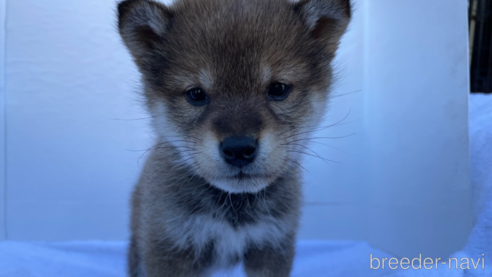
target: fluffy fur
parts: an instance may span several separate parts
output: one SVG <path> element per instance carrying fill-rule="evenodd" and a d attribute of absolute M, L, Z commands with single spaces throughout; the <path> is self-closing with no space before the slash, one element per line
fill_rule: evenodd
<path fill-rule="evenodd" d="M 125 0 L 118 5 L 118 25 L 121 36 L 141 73 L 146 103 L 157 138 L 132 197 L 131 244 L 129 255 L 129 273 L 131 277 L 184 276 L 208 276 L 215 270 L 243 262 L 248 277 L 289 276 L 294 254 L 295 236 L 298 224 L 301 199 L 300 160 L 304 142 L 323 115 L 332 79 L 331 62 L 351 15 L 349 0 L 304 0 L 293 3 L 286 0 L 179 0 L 170 6 L 147 0 Z M 220 144 L 230 136 L 248 136 L 255 138 L 257 145 L 255 161 L 243 166 L 229 165 L 220 153 Z M 269 86 L 275 82 L 290 84 L 291 90 L 286 100 L 274 101 L 265 96 Z M 206 105 L 194 106 L 186 100 L 185 91 L 198 86 L 206 92 L 210 100 Z"/>

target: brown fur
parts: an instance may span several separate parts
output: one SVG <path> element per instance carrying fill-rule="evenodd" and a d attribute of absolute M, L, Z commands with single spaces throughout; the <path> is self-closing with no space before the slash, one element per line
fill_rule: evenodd
<path fill-rule="evenodd" d="M 145 99 L 157 137 L 157 145 L 153 147 L 133 196 L 132 209 L 132 238 L 129 255 L 130 276 L 206 276 L 215 269 L 228 267 L 243 260 L 248 276 L 288 276 L 292 265 L 301 198 L 299 153 L 310 131 L 318 124 L 324 109 L 332 80 L 331 62 L 351 15 L 349 0 L 304 0 L 293 4 L 284 0 L 180 0 L 168 7 L 154 1 L 126 0 L 118 5 L 119 31 L 142 75 Z M 224 138 L 238 135 L 254 137 L 258 143 L 258 155 L 252 164 L 239 168 L 225 163 L 217 153 Z M 293 86 L 289 95 L 284 101 L 270 101 L 265 94 L 271 82 L 281 82 Z M 194 107 L 185 98 L 185 91 L 193 87 L 202 87 L 210 98 L 209 104 Z"/>

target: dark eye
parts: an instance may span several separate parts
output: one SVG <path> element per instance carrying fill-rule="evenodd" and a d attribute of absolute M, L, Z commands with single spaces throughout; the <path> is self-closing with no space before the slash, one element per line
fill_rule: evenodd
<path fill-rule="evenodd" d="M 206 104 L 209 103 L 209 98 L 204 90 L 200 88 L 194 88 L 187 90 L 185 93 L 186 98 L 189 103 L 195 106 L 201 106 Z"/>
<path fill-rule="evenodd" d="M 275 82 L 271 84 L 267 90 L 267 97 L 269 100 L 280 101 L 281 101 L 287 98 L 291 90 L 291 86 L 283 83 L 277 82 Z"/>

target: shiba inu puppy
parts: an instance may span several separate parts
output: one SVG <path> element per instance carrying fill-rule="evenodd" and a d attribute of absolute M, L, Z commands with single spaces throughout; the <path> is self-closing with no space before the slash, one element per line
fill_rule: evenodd
<path fill-rule="evenodd" d="M 248 276 L 289 276 L 295 251 L 295 239 L 301 206 L 300 153 L 309 134 L 322 118 L 332 81 L 331 62 L 351 16 L 350 0 L 303 0 L 296 2 L 285 0 L 178 0 L 170 6 L 147 0 L 126 0 L 118 4 L 118 25 L 120 34 L 141 73 L 145 100 L 157 138 L 156 146 L 152 148 L 132 198 L 131 243 L 129 254 L 129 274 L 134 277 L 181 276 L 210 276 L 215 270 L 230 267 L 242 261 Z"/>

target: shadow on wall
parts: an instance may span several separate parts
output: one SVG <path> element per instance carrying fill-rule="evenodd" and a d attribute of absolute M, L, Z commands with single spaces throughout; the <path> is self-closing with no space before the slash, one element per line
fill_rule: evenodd
<path fill-rule="evenodd" d="M 477 92 L 492 93 L 492 1 L 486 0 L 469 0 L 469 23 L 470 57 L 470 78 L 471 92 Z"/>

